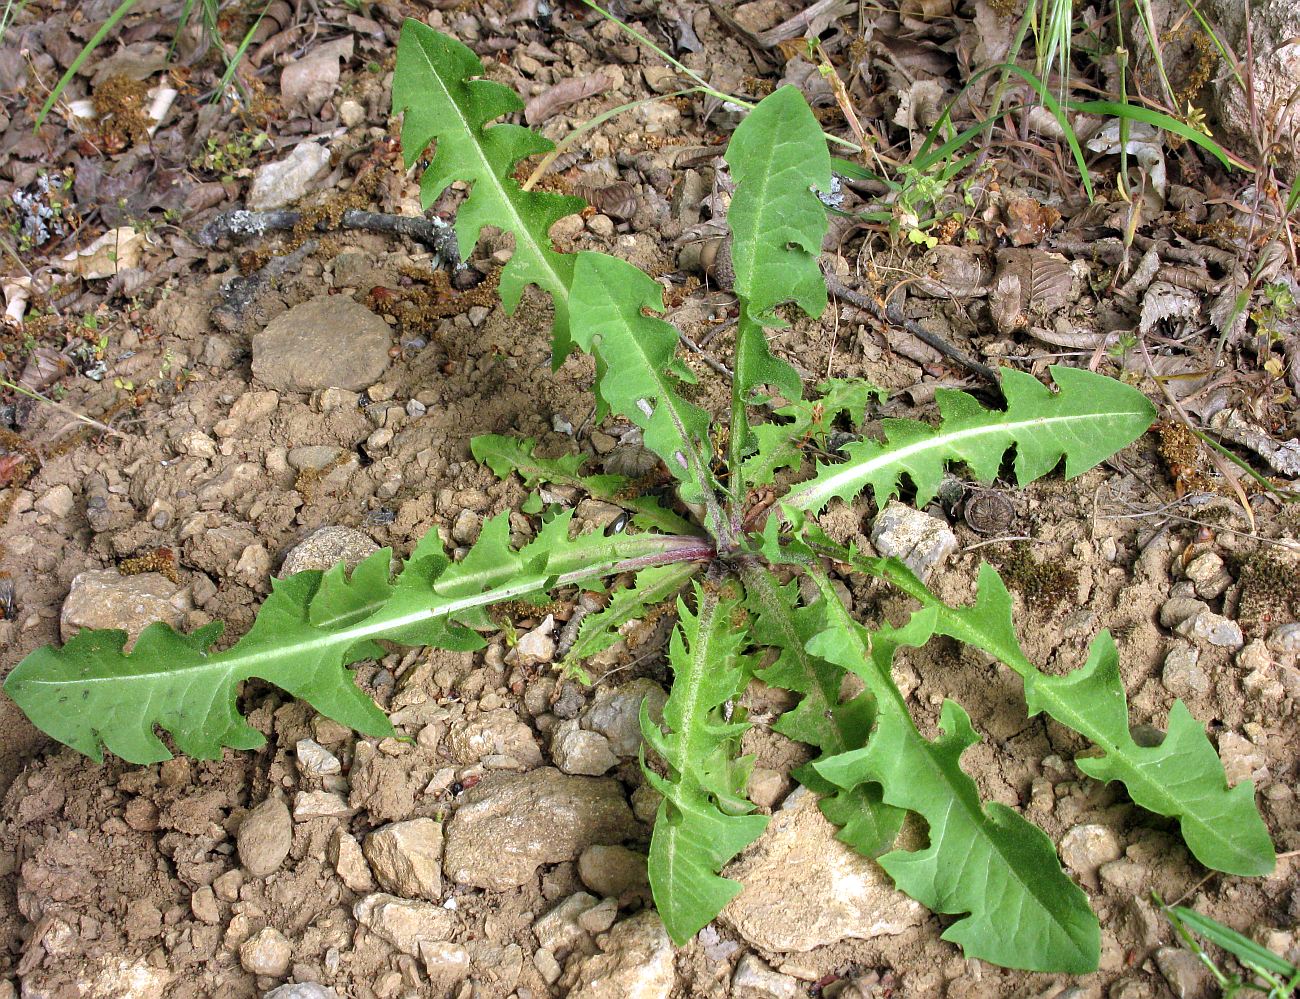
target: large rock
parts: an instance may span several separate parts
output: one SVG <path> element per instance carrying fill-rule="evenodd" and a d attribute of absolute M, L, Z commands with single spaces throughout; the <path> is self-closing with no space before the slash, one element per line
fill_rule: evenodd
<path fill-rule="evenodd" d="M 582 713 L 582 728 L 605 736 L 613 752 L 619 757 L 633 758 L 638 755 L 642 738 L 639 719 L 642 702 L 647 701 L 651 720 L 660 721 L 667 694 L 658 684 L 647 678 L 639 678 L 617 687 L 599 689 L 590 706 Z"/>
<path fill-rule="evenodd" d="M 253 974 L 274 977 L 281 977 L 287 973 L 292 956 L 292 944 L 282 933 L 271 927 L 267 927 L 243 943 L 239 950 L 241 963 L 245 970 Z"/>
<path fill-rule="evenodd" d="M 1251 82 L 1255 97 L 1255 111 L 1253 115 L 1244 91 L 1230 72 L 1218 73 L 1210 87 L 1210 108 L 1227 138 L 1226 146 L 1243 153 L 1271 131 L 1283 139 L 1276 150 L 1284 165 L 1294 166 L 1294 154 L 1285 140 L 1295 129 L 1293 94 L 1300 85 L 1300 46 L 1294 42 L 1300 34 L 1300 6 L 1292 0 L 1256 0 L 1248 6 L 1236 0 L 1208 0 L 1200 8 L 1225 46 L 1244 62 L 1248 57 L 1246 15 L 1250 15 L 1252 66 L 1243 68 L 1243 77 Z M 1170 16 L 1187 13 L 1181 4 L 1171 3 Z M 1261 120 L 1258 126 L 1251 119 L 1256 116 Z"/>
<path fill-rule="evenodd" d="M 461 764 L 472 764 L 490 756 L 507 756 L 516 761 L 523 770 L 542 764 L 542 757 L 533 732 L 512 710 L 501 708 L 456 723 L 449 734 L 448 740 L 453 758 Z"/>
<path fill-rule="evenodd" d="M 923 582 L 928 580 L 931 574 L 957 550 L 958 542 L 950 527 L 943 520 L 896 501 L 890 501 L 877 517 L 871 532 L 871 542 L 882 556 L 900 558 Z"/>
<path fill-rule="evenodd" d="M 570 962 L 562 982 L 570 999 L 667 999 L 675 985 L 674 948 L 657 914 L 646 910 L 615 926 L 599 942 L 603 953 Z"/>
<path fill-rule="evenodd" d="M 804 952 L 849 938 L 866 939 L 901 933 L 924 920 L 925 909 L 893 887 L 891 880 L 876 863 L 858 854 L 835 838 L 835 829 L 820 812 L 814 795 L 801 788 L 791 794 L 758 841 L 740 859 L 725 870 L 725 876 L 744 884 L 744 890 L 723 910 L 723 916 L 750 944 L 770 952 Z"/>
<path fill-rule="evenodd" d="M 318 296 L 277 316 L 252 341 L 252 370 L 255 377 L 266 386 L 277 390 L 305 392 L 333 387 L 361 390 L 376 382 L 387 369 L 392 338 L 388 325 L 377 315 L 351 299 L 341 296 Z"/>
<path fill-rule="evenodd" d="M 306 570 L 326 571 L 339 563 L 345 563 L 349 570 L 379 549 L 378 545 L 366 535 L 352 528 L 340 526 L 323 526 L 296 545 L 286 554 L 279 573 L 282 578 Z"/>
<path fill-rule="evenodd" d="M 332 988 L 324 986 L 314 982 L 306 982 L 282 985 L 266 993 L 262 999 L 339 999 L 337 992 Z"/>
<path fill-rule="evenodd" d="M 619 784 L 616 780 L 565 775 L 547 766 L 522 774 L 506 774 L 490 777 L 462 796 L 460 805 L 447 826 L 443 868 L 448 877 L 461 884 L 497 890 L 518 887 L 530 881 L 539 865 L 575 860 L 585 847 L 595 844 L 616 844 L 636 834 L 637 825 Z"/>
<path fill-rule="evenodd" d="M 183 625 L 186 613 L 193 608 L 190 591 L 172 582 L 158 572 L 150 572 L 124 576 L 111 570 L 87 570 L 75 576 L 60 615 L 61 636 L 65 642 L 82 629 L 114 628 L 127 632 L 131 645 L 145 627 L 155 621 L 163 621 L 179 629 Z"/>

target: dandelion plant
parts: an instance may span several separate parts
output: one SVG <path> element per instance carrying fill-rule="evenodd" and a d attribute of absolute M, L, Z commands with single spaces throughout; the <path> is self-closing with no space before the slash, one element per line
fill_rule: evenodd
<path fill-rule="evenodd" d="M 661 285 L 626 261 L 599 252 L 559 253 L 549 240 L 549 225 L 582 207 L 578 199 L 523 190 L 513 177 L 521 160 L 552 148 L 543 137 L 500 119 L 521 109 L 517 95 L 489 79 L 468 47 L 412 20 L 401 31 L 394 91 L 409 166 L 436 144 L 420 186 L 427 207 L 455 181 L 468 186 L 455 223 L 463 254 L 489 223 L 511 235 L 516 249 L 500 280 L 507 309 L 533 284 L 554 302 L 553 355 L 558 363 L 575 348 L 594 355 L 599 408 L 635 424 L 676 489 L 669 501 L 636 495 L 636 483 L 608 474 L 584 474 L 581 457 L 539 457 L 535 442 L 488 435 L 473 441 L 473 454 L 500 476 L 519 475 L 527 487 L 560 482 L 626 508 L 630 528 L 625 533 L 576 533 L 572 512 L 531 499 L 540 527 L 533 541 L 514 549 L 507 515 L 491 518 L 462 561 L 451 561 L 432 532 L 419 541 L 394 578 L 386 549 L 345 573 L 341 567 L 276 581 L 251 630 L 230 648 L 214 652 L 219 623 L 185 636 L 158 622 L 126 654 L 121 631 L 90 631 L 30 654 L 11 674 L 4 689 L 46 733 L 97 759 L 105 748 L 131 762 L 148 763 L 169 756 L 160 729 L 180 751 L 203 758 L 264 741 L 238 712 L 239 684 L 252 677 L 268 680 L 369 737 L 390 734 L 389 720 L 354 683 L 349 665 L 381 655 L 379 641 L 467 650 L 483 647 L 493 605 L 563 598 L 619 578 L 604 608 L 586 616 L 563 665 L 580 676 L 585 659 L 614 645 L 626 623 L 666 606 L 677 614 L 667 654 L 675 678 L 660 722 L 642 711 L 644 777 L 660 796 L 648 857 L 653 898 L 671 938 L 683 945 L 743 888 L 724 874 L 728 863 L 762 834 L 769 820 L 744 795 L 750 764 L 738 751 L 748 721 L 736 700 L 754 676 L 797 699 L 772 728 L 811 747 L 812 760 L 795 772 L 847 845 L 878 861 L 903 891 L 952 920 L 944 934 L 970 957 L 1027 970 L 1086 973 L 1098 965 L 1099 927 L 1083 892 L 1064 874 L 1051 839 L 1012 807 L 984 802 L 960 758 L 981 736 L 964 708 L 945 700 L 935 739 L 922 734 L 891 674 L 895 653 L 941 634 L 981 648 L 1022 678 L 1029 713 L 1044 713 L 1094 744 L 1077 762 L 1092 778 L 1121 782 L 1135 804 L 1178 823 L 1189 850 L 1209 868 L 1243 876 L 1268 873 L 1275 857 L 1248 780 L 1231 787 L 1202 726 L 1176 701 L 1159 746 L 1134 742 L 1113 639 L 1101 632 L 1085 665 L 1061 677 L 1043 672 L 1026 657 L 1015 635 L 1009 593 L 992 567 L 981 566 L 974 603 L 949 607 L 901 563 L 835 543 L 818 528 L 815 517 L 831 503 L 868 497 L 879 505 L 905 491 L 928 503 L 950 464 L 987 483 L 1005 470 L 1022 486 L 1062 468 L 1067 478 L 1083 472 L 1137 439 L 1153 421 L 1153 407 L 1139 391 L 1089 371 L 1054 366 L 1050 385 L 1008 368 L 1001 379 L 1005 408 L 989 408 L 964 392 L 939 390 L 937 421 L 886 420 L 882 437 L 828 450 L 832 423 L 859 420 L 877 390 L 862 381 L 837 380 L 807 390 L 797 370 L 771 350 L 767 331 L 827 305 L 818 258 L 828 218 L 816 194 L 830 185 L 830 161 L 824 137 L 799 91 L 785 86 L 764 99 L 737 129 L 725 154 L 737 185 L 729 210 L 739 311 L 729 419 L 722 423 L 693 400 L 676 330 L 664 320 Z M 911 597 L 917 608 L 900 628 L 857 620 L 831 585 L 830 566 L 879 578 Z M 927 831 L 921 848 L 898 847 L 898 831 L 910 812 Z M 795 479 L 773 506 L 759 495 Z M 809 442 L 824 456 L 804 474 Z M 719 424 L 728 429 L 722 457 L 715 454 Z M 844 697 L 846 673 L 862 681 Z"/>

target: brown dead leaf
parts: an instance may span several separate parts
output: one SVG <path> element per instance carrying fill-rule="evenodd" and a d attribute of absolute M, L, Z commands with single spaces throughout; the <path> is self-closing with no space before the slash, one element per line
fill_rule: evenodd
<path fill-rule="evenodd" d="M 1138 329 L 1141 334 L 1147 334 L 1160 322 L 1168 320 L 1180 320 L 1190 322 L 1198 322 L 1200 318 L 1200 296 L 1191 290 L 1177 287 L 1163 281 L 1152 281 L 1143 297 Z"/>
<path fill-rule="evenodd" d="M 586 183 L 574 184 L 572 189 L 574 194 L 585 199 L 600 212 L 615 219 L 624 220 L 632 218 L 639 206 L 639 200 L 635 186 L 625 181 L 616 181 L 605 185 L 598 185 Z"/>
<path fill-rule="evenodd" d="M 1014 305 L 1016 313 L 1023 313 L 1027 319 L 1049 316 L 1066 307 L 1072 299 L 1074 275 L 1069 261 L 1062 255 L 1039 249 L 1023 248 L 1008 248 L 998 252 L 994 287 L 991 294 L 1000 301 L 993 307 L 1010 315 L 1014 304 L 1009 299 L 1017 290 L 1019 296 Z"/>
<path fill-rule="evenodd" d="M 110 278 L 120 270 L 139 266 L 144 239 L 132 226 L 122 226 L 105 233 L 85 248 L 70 253 L 61 258 L 61 266 L 67 271 L 86 279 Z"/>
<path fill-rule="evenodd" d="M 918 80 L 913 82 L 905 89 L 899 92 L 899 105 L 894 117 L 894 123 L 908 130 L 914 144 L 924 140 L 925 135 L 938 119 L 944 106 L 944 87 L 936 80 Z"/>
<path fill-rule="evenodd" d="M 965 299 L 987 295 L 992 274 L 985 252 L 977 247 L 939 245 L 927 253 L 923 262 L 927 270 L 911 286 L 917 292 L 933 298 L 946 299 Z"/>
<path fill-rule="evenodd" d="M 1061 214 L 1050 206 L 1045 205 L 1030 197 L 1010 197 L 1004 208 L 1008 236 L 1014 245 L 1021 247 L 1034 246 L 1042 242 L 1061 219 Z"/>
<path fill-rule="evenodd" d="M 355 44 L 353 35 L 349 34 L 343 38 L 320 45 L 307 56 L 286 65 L 281 74 L 281 94 L 287 105 L 298 107 L 309 115 L 317 114 L 324 104 L 337 90 L 340 79 L 340 60 L 347 60 L 352 56 Z"/>
<path fill-rule="evenodd" d="M 899 7 L 899 12 L 905 23 L 909 20 L 922 22 L 935 20 L 952 16 L 953 8 L 951 0 L 902 0 Z"/>
<path fill-rule="evenodd" d="M 599 71 L 589 76 L 569 78 L 549 88 L 527 102 L 524 113 L 528 125 L 536 125 L 548 119 L 567 107 L 583 100 L 608 88 L 611 81 L 605 73 Z"/>
<path fill-rule="evenodd" d="M 72 367 L 66 356 L 51 346 L 37 346 L 30 354 L 18 381 L 18 385 L 38 393 L 70 371 Z"/>

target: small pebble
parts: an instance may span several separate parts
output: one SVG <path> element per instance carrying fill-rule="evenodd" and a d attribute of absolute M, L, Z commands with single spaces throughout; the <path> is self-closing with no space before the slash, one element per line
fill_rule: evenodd
<path fill-rule="evenodd" d="M 241 864 L 253 877 L 265 877 L 277 870 L 287 856 L 292 843 L 292 824 L 287 806 L 279 797 L 273 797 L 265 800 L 246 815 L 237 832 L 237 849 Z"/>
<path fill-rule="evenodd" d="M 266 927 L 241 945 L 239 950 L 241 963 L 245 970 L 253 974 L 274 977 L 282 977 L 288 970 L 292 954 L 292 945 L 283 934 L 271 927 Z"/>
<path fill-rule="evenodd" d="M 556 652 L 556 642 L 552 635 L 555 624 L 553 615 L 547 615 L 540 625 L 521 636 L 515 648 L 521 664 L 530 665 L 549 663 L 554 660 Z"/>
<path fill-rule="evenodd" d="M 299 769 L 304 775 L 321 776 L 341 774 L 341 763 L 336 756 L 312 739 L 301 739 L 296 744 L 295 750 Z"/>

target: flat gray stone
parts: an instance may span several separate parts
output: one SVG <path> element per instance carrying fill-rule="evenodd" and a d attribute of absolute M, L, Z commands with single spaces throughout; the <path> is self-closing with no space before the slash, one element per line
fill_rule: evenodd
<path fill-rule="evenodd" d="M 292 308 L 274 319 L 252 339 L 252 372 L 264 386 L 281 391 L 307 392 L 334 387 L 359 391 L 377 382 L 388 367 L 392 336 L 388 323 L 367 308 L 344 296 L 319 296 Z"/>
<path fill-rule="evenodd" d="M 292 821 L 287 807 L 281 798 L 276 797 L 266 799 L 248 813 L 242 821 L 237 834 L 237 849 L 241 865 L 254 877 L 265 877 L 277 870 L 287 856 L 292 843 Z"/>
<path fill-rule="evenodd" d="M 324 986 L 314 982 L 303 982 L 283 985 L 265 993 L 262 999 L 339 999 L 338 993 L 332 988 Z"/>
<path fill-rule="evenodd" d="M 84 571 L 74 578 L 60 614 L 60 634 L 65 642 L 82 629 L 114 628 L 128 633 L 128 649 L 144 628 L 154 621 L 163 621 L 175 628 L 181 628 L 192 605 L 190 591 L 172 582 L 159 573 L 152 572 L 123 576 L 113 569 Z"/>
<path fill-rule="evenodd" d="M 365 534 L 352 528 L 337 526 L 326 526 L 318 529 L 291 549 L 285 557 L 279 574 L 281 578 L 309 569 L 326 571 L 342 561 L 350 569 L 370 555 L 379 550 L 379 546 Z"/>
<path fill-rule="evenodd" d="M 461 803 L 447 825 L 443 868 L 448 877 L 460 884 L 496 890 L 514 888 L 530 882 L 539 866 L 573 860 L 588 846 L 596 844 L 617 844 L 637 834 L 638 826 L 624 796 L 622 785 L 611 779 L 566 775 L 546 766 L 523 774 L 504 774 L 487 778 L 461 797 Z"/>
<path fill-rule="evenodd" d="M 404 899 L 381 892 L 364 897 L 354 905 L 353 914 L 360 923 L 404 953 L 419 958 L 421 944 L 452 940 L 459 928 L 459 919 L 455 912 L 430 902 Z"/>
<path fill-rule="evenodd" d="M 897 501 L 890 501 L 877 517 L 871 532 L 871 541 L 881 556 L 899 558 L 923 582 L 928 581 L 930 575 L 958 549 L 957 538 L 946 522 Z"/>
<path fill-rule="evenodd" d="M 675 950 L 657 914 L 652 911 L 644 910 L 614 927 L 599 943 L 602 953 L 570 962 L 561 983 L 566 987 L 568 999 L 667 999 L 676 984 L 674 964 Z"/>
<path fill-rule="evenodd" d="M 732 925 L 751 945 L 770 952 L 805 952 L 850 938 L 867 939 L 901 933 L 925 920 L 925 909 L 893 887 L 890 877 L 873 861 L 860 855 L 835 838 L 835 828 L 821 815 L 815 796 L 801 787 L 790 795 L 762 835 L 723 875 L 744 884 L 744 890 L 724 909 L 721 918 Z"/>
<path fill-rule="evenodd" d="M 370 833 L 364 841 L 364 854 L 378 883 L 387 891 L 404 897 L 437 900 L 441 895 L 441 862 L 443 843 L 443 825 L 426 816 L 383 826 Z"/>
<path fill-rule="evenodd" d="M 290 204 L 304 196 L 311 182 L 328 168 L 330 160 L 330 152 L 324 145 L 314 142 L 300 142 L 284 159 L 260 166 L 255 173 L 248 200 L 249 208 L 260 211 L 283 207 Z"/>

